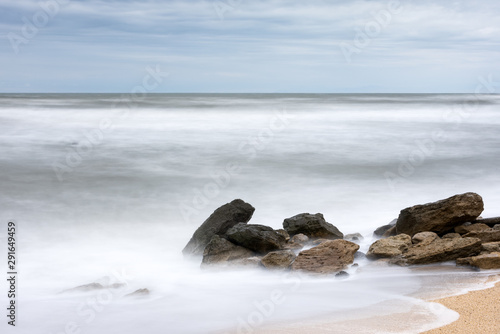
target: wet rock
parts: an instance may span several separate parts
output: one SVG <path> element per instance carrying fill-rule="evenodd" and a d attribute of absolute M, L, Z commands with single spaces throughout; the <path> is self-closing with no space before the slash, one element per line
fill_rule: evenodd
<path fill-rule="evenodd" d="M 481 231 L 490 230 L 490 228 L 488 225 L 480 223 L 473 224 L 469 223 L 468 223 L 461 225 L 454 228 L 454 232 L 461 234 L 466 234 L 470 232 L 477 232 Z"/>
<path fill-rule="evenodd" d="M 456 260 L 457 265 L 468 265 L 476 267 L 482 269 L 500 269 L 500 252 L 495 252 L 493 253 L 487 254 L 470 257 L 464 258 L 460 258 Z"/>
<path fill-rule="evenodd" d="M 412 236 L 420 232 L 431 231 L 439 234 L 443 234 L 457 226 L 474 220 L 480 215 L 483 210 L 483 200 L 478 194 L 472 193 L 459 194 L 446 199 L 431 203 L 410 207 L 402 210 L 400 214 L 396 225 L 397 233 L 404 233 Z"/>
<path fill-rule="evenodd" d="M 458 233 L 448 233 L 444 235 L 443 234 L 442 239 L 448 239 L 461 238 L 461 235 Z"/>
<path fill-rule="evenodd" d="M 412 244 L 412 240 L 410 236 L 405 234 L 399 234 L 399 235 L 386 238 L 375 241 L 370 247 L 368 252 L 366 255 L 367 257 L 372 259 L 383 258 L 389 258 L 394 257 L 401 254 L 408 249 L 408 247 Z"/>
<path fill-rule="evenodd" d="M 377 237 L 381 237 L 390 229 L 396 225 L 397 219 L 397 218 L 393 220 L 388 224 L 378 227 L 373 233 L 374 236 Z"/>
<path fill-rule="evenodd" d="M 292 236 L 301 233 L 313 239 L 321 238 L 330 239 L 342 239 L 343 235 L 335 226 L 325 221 L 324 216 L 320 213 L 315 214 L 303 213 L 284 220 L 283 225 L 284 229 Z"/>
<path fill-rule="evenodd" d="M 439 238 L 428 244 L 418 244 L 410 246 L 407 251 L 391 260 L 391 262 L 400 265 L 410 265 L 425 264 L 450 261 L 465 257 L 474 256 L 480 253 L 482 249 L 481 240 L 476 238 L 468 238 L 440 239 Z"/>
<path fill-rule="evenodd" d="M 344 240 L 350 241 L 353 242 L 358 242 L 363 240 L 365 238 L 359 233 L 351 233 L 353 234 L 348 234 L 344 236 Z"/>
<path fill-rule="evenodd" d="M 484 243 L 500 241 L 500 230 L 493 230 L 491 227 L 489 230 L 477 231 L 473 231 L 463 235 L 463 237 L 467 237 L 478 238 Z"/>
<path fill-rule="evenodd" d="M 254 252 L 244 247 L 238 246 L 227 240 L 216 235 L 212 237 L 212 238 L 206 247 L 204 251 L 203 256 L 202 265 L 222 264 L 230 261 L 247 258 L 254 256 L 255 254 Z"/>
<path fill-rule="evenodd" d="M 307 250 L 300 252 L 292 265 L 292 270 L 297 270 L 323 274 L 339 272 L 347 267 L 347 265 L 352 264 L 354 259 L 354 255 L 359 248 L 359 245 L 345 240 L 340 239 L 338 240 L 331 240 L 324 242 L 317 246 Z"/>
<path fill-rule="evenodd" d="M 202 255 L 205 248 L 214 235 L 223 235 L 232 227 L 239 223 L 247 223 L 251 218 L 255 210 L 251 205 L 245 202 L 240 199 L 236 199 L 231 202 L 224 205 L 215 210 L 208 218 L 194 233 L 191 239 L 183 250 L 183 255 Z"/>
<path fill-rule="evenodd" d="M 125 295 L 125 297 L 144 297 L 149 295 L 150 293 L 150 291 L 146 288 L 142 288 L 144 289 L 139 289 L 129 294 Z"/>
<path fill-rule="evenodd" d="M 329 239 L 328 239 L 320 238 L 322 239 L 317 239 L 312 241 L 312 245 L 315 246 L 320 244 L 326 241 L 329 241 Z"/>
<path fill-rule="evenodd" d="M 415 234 L 412 238 L 412 243 L 414 244 L 418 244 L 425 245 L 429 244 L 439 237 L 436 233 L 432 232 L 422 232 Z"/>
<path fill-rule="evenodd" d="M 229 229 L 226 233 L 227 239 L 235 244 L 246 248 L 261 254 L 265 254 L 271 251 L 282 249 L 284 246 L 286 241 L 284 236 L 274 230 L 270 227 L 262 225 L 240 223 Z"/>
<path fill-rule="evenodd" d="M 268 269 L 285 269 L 289 268 L 292 264 L 296 257 L 294 252 L 290 250 L 285 250 L 281 251 L 277 251 L 271 252 L 266 255 L 262 258 L 261 262 L 264 267 Z"/>

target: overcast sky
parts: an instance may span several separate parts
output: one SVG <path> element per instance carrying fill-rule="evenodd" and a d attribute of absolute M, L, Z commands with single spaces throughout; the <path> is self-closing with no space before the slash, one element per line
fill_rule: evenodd
<path fill-rule="evenodd" d="M 478 83 L 478 77 L 492 75 L 495 81 L 500 81 L 500 0 L 466 1 L 432 1 L 424 0 L 404 1 L 322 1 L 318 0 L 296 1 L 264 0 L 170 1 L 0 0 L 0 92 L 128 92 L 141 83 L 148 74 L 147 68 L 157 68 L 170 75 L 151 91 L 157 92 L 295 92 L 342 93 L 387 92 L 473 92 Z"/>

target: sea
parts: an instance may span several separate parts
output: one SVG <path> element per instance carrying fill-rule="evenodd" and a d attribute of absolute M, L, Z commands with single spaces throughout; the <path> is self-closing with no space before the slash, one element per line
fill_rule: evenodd
<path fill-rule="evenodd" d="M 487 276 L 499 271 L 477 271 L 447 263 L 438 266 L 398 267 L 357 258 L 358 267 L 348 268 L 349 277 L 313 276 L 295 272 L 234 268 L 201 270 L 200 259 L 184 259 L 181 251 L 195 231 L 215 209 L 239 197 L 256 208 L 250 223 L 282 228 L 283 220 L 300 213 L 320 213 L 345 234 L 362 233 L 361 251 L 366 253 L 376 228 L 392 221 L 406 207 L 431 202 L 466 192 L 480 193 L 486 205 L 482 217 L 500 216 L 500 95 L 488 94 L 67 94 L 0 94 L 0 252 L 2 277 L 8 278 L 8 222 L 15 226 L 15 298 L 7 297 L 11 286 L 5 278 L 0 285 L 1 333 L 182 334 L 264 333 L 323 322 L 344 324 L 324 327 L 324 333 L 415 333 L 454 321 L 458 314 L 428 300 L 491 286 Z M 367 319 L 403 313 L 405 320 L 368 325 Z M 9 325 L 9 306 L 15 300 L 15 326 Z M 73 288 L 93 283 L 100 284 L 101 289 L 85 291 Z M 145 288 L 150 294 L 126 295 Z"/>

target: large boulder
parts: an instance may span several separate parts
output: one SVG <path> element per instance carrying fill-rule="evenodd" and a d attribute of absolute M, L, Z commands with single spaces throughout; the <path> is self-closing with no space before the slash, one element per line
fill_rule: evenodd
<path fill-rule="evenodd" d="M 261 254 L 265 254 L 271 251 L 282 249 L 286 242 L 285 237 L 280 233 L 267 226 L 261 225 L 240 223 L 234 226 L 227 231 L 226 234 L 227 239 L 236 244 Z"/>
<path fill-rule="evenodd" d="M 359 245 L 345 240 L 340 239 L 326 241 L 317 246 L 299 253 L 292 265 L 292 270 L 297 270 L 323 274 L 339 272 L 347 267 L 347 265 L 352 264 L 354 260 L 354 255 L 359 248 Z"/>
<path fill-rule="evenodd" d="M 269 253 L 263 257 L 261 261 L 262 265 L 268 269 L 286 269 L 290 267 L 294 260 L 295 260 L 296 256 L 294 252 L 290 250 L 285 250 L 281 251 L 274 251 Z"/>
<path fill-rule="evenodd" d="M 236 245 L 225 239 L 216 235 L 212 237 L 212 238 L 206 247 L 204 251 L 203 256 L 202 265 L 223 264 L 230 261 L 247 258 L 251 257 L 255 255 L 252 251 L 246 248 Z"/>
<path fill-rule="evenodd" d="M 488 254 L 484 254 L 476 256 L 465 258 L 460 258 L 456 260 L 457 265 L 468 265 L 480 268 L 481 269 L 500 269 L 500 253 L 498 252 Z"/>
<path fill-rule="evenodd" d="M 195 232 L 190 240 L 183 250 L 183 255 L 202 255 L 205 248 L 214 235 L 224 235 L 230 228 L 239 223 L 247 223 L 251 218 L 255 210 L 254 207 L 240 199 L 236 199 L 231 202 L 224 205 L 215 210 Z"/>
<path fill-rule="evenodd" d="M 425 264 L 449 261 L 456 260 L 456 259 L 478 255 L 482 249 L 481 240 L 476 238 L 465 238 L 443 239 L 438 238 L 428 244 L 424 243 L 411 245 L 403 254 L 392 259 L 391 262 L 400 265 L 408 265 Z"/>
<path fill-rule="evenodd" d="M 456 226 L 460 225 L 466 222 L 474 221 L 483 211 L 483 200 L 478 194 L 469 192 L 461 195 L 456 195 L 446 199 L 435 202 L 422 205 L 418 205 L 404 209 L 400 213 L 396 226 L 397 234 L 404 233 L 412 236 L 420 232 L 431 231 L 439 234 L 443 234 L 451 230 Z"/>
<path fill-rule="evenodd" d="M 399 235 L 386 238 L 375 241 L 370 247 L 368 252 L 366 255 L 367 257 L 372 259 L 381 258 L 389 258 L 394 257 L 401 254 L 408 249 L 408 247 L 412 244 L 412 240 L 410 236 L 405 234 L 399 234 Z"/>
<path fill-rule="evenodd" d="M 492 228 L 488 229 L 490 230 L 474 231 L 470 232 L 462 236 L 465 237 L 469 237 L 478 238 L 484 243 L 500 241 L 500 230 L 495 230 Z"/>
<path fill-rule="evenodd" d="M 300 233 L 314 239 L 322 238 L 329 239 L 343 239 L 343 234 L 335 226 L 327 222 L 326 221 L 321 213 L 313 214 L 303 213 L 284 220 L 283 225 L 284 229 L 292 236 Z"/>

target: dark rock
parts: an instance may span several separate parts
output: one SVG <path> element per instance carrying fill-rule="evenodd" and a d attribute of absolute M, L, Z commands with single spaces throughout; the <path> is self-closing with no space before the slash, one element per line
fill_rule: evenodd
<path fill-rule="evenodd" d="M 374 236 L 378 237 L 382 237 L 385 233 L 388 230 L 395 226 L 397 221 L 397 218 L 393 220 L 390 223 L 379 227 L 373 232 Z"/>
<path fill-rule="evenodd" d="M 149 295 L 150 293 L 150 291 L 146 288 L 142 288 L 144 289 L 139 289 L 129 294 L 125 295 L 125 297 L 144 297 Z"/>
<path fill-rule="evenodd" d="M 206 247 L 204 251 L 203 256 L 202 265 L 209 265 L 225 263 L 230 261 L 252 257 L 256 254 L 248 249 L 234 244 L 227 240 L 216 235 L 212 237 L 212 238 Z"/>
<path fill-rule="evenodd" d="M 344 236 L 344 240 L 350 241 L 353 242 L 358 242 L 363 240 L 365 238 L 359 233 L 351 233 L 353 234 L 348 234 Z"/>
<path fill-rule="evenodd" d="M 448 239 L 461 238 L 461 235 L 458 233 L 448 233 L 444 235 L 443 234 L 442 239 Z"/>
<path fill-rule="evenodd" d="M 495 217 L 491 218 L 483 218 L 479 219 L 479 218 L 475 221 L 472 222 L 474 223 L 480 223 L 488 225 L 491 227 L 492 227 L 497 224 L 500 224 L 500 217 Z"/>
<path fill-rule="evenodd" d="M 249 204 L 239 199 L 237 199 L 224 205 L 215 210 L 205 222 L 196 230 L 191 239 L 183 250 L 183 255 L 202 255 L 205 248 L 214 235 L 224 235 L 230 228 L 239 223 L 247 223 L 251 218 L 255 209 Z"/>
<path fill-rule="evenodd" d="M 286 269 L 290 267 L 296 257 L 294 252 L 290 250 L 284 250 L 282 251 L 277 251 L 271 252 L 266 255 L 262 258 L 261 262 L 264 267 L 268 269 Z"/>
<path fill-rule="evenodd" d="M 408 249 L 408 247 L 412 244 L 412 240 L 410 236 L 405 234 L 399 234 L 399 235 L 386 238 L 375 241 L 370 247 L 368 252 L 366 256 L 372 259 L 385 258 L 389 258 L 394 257 L 401 254 Z"/>
<path fill-rule="evenodd" d="M 465 257 L 474 256 L 480 253 L 482 248 L 480 239 L 473 238 L 438 239 L 439 238 L 428 244 L 424 245 L 418 244 L 410 246 L 403 254 L 392 259 L 391 262 L 400 265 L 404 265 L 425 264 L 450 261 Z"/>
<path fill-rule="evenodd" d="M 500 230 L 500 224 L 497 224 L 493 226 L 493 230 Z"/>
<path fill-rule="evenodd" d="M 397 230 L 396 226 L 394 226 L 390 228 L 381 236 L 384 238 L 390 237 L 392 236 L 396 236 L 397 234 Z"/>
<path fill-rule="evenodd" d="M 302 233 L 310 238 L 341 239 L 343 238 L 343 234 L 333 225 L 325 221 L 324 216 L 320 213 L 315 214 L 303 213 L 290 218 L 285 219 L 283 223 L 284 229 L 292 236 L 296 234 Z"/>
<path fill-rule="evenodd" d="M 470 232 L 474 232 L 481 231 L 490 230 L 490 228 L 488 225 L 480 223 L 470 224 L 472 223 L 465 224 L 461 225 L 454 228 L 454 232 L 461 234 L 466 234 Z"/>
<path fill-rule="evenodd" d="M 418 244 L 425 245 L 429 244 L 435 240 L 440 237 L 435 233 L 433 232 L 422 232 L 415 234 L 412 238 L 412 243 L 414 244 Z"/>
<path fill-rule="evenodd" d="M 345 271 L 341 271 L 335 274 L 336 279 L 337 278 L 340 279 L 344 279 L 349 277 L 351 275 Z"/>
<path fill-rule="evenodd" d="M 354 256 L 355 261 L 356 260 L 359 260 L 366 259 L 366 254 L 362 252 L 358 251 L 357 251 Z"/>
<path fill-rule="evenodd" d="M 500 269 L 500 255 L 499 251 L 494 253 L 486 254 L 470 257 L 464 258 L 460 258 L 456 260 L 457 265 L 468 265 L 482 269 Z"/>
<path fill-rule="evenodd" d="M 227 239 L 235 244 L 246 248 L 261 254 L 265 254 L 271 251 L 282 249 L 284 246 L 286 241 L 284 236 L 274 230 L 270 227 L 262 225 L 240 223 L 229 229 L 226 233 Z"/>
<path fill-rule="evenodd" d="M 275 231 L 283 235 L 284 236 L 286 241 L 288 242 L 290 239 L 290 234 L 289 236 L 288 232 L 283 229 L 278 229 Z"/>
<path fill-rule="evenodd" d="M 466 194 L 456 195 L 450 198 L 427 204 L 410 207 L 402 210 L 400 214 L 396 225 L 397 233 L 404 233 L 412 236 L 420 232 L 431 231 L 439 234 L 443 234 L 457 226 L 474 220 L 480 215 L 483 210 L 483 200 L 478 194 L 472 193 L 464 193 Z"/>
<path fill-rule="evenodd" d="M 463 235 L 463 237 L 467 237 L 478 238 L 484 243 L 499 241 L 500 241 L 500 230 L 493 230 L 491 227 L 489 230 L 477 231 L 473 231 Z"/>
<path fill-rule="evenodd" d="M 324 274 L 338 272 L 346 268 L 346 266 L 353 263 L 354 255 L 359 248 L 359 245 L 345 240 L 340 239 L 338 240 L 331 240 L 321 243 L 320 245 L 304 251 L 300 252 L 292 265 L 292 270 L 297 270 Z"/>

